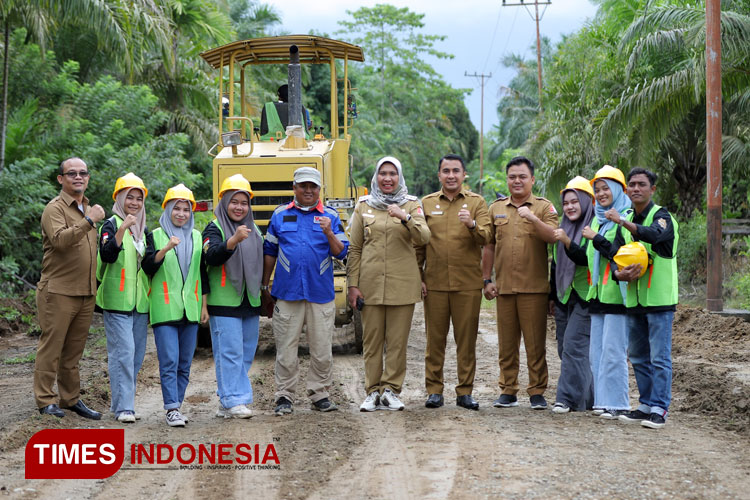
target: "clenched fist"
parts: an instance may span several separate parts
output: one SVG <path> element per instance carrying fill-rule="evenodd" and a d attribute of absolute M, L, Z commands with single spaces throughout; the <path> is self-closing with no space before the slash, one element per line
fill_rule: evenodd
<path fill-rule="evenodd" d="M 127 214 L 121 226 L 127 229 L 131 227 L 136 224 L 137 220 L 135 216 L 131 214 Z"/>
<path fill-rule="evenodd" d="M 523 206 L 519 208 L 518 209 L 518 215 L 521 217 L 530 221 L 533 221 L 536 217 L 527 206 Z"/>
<path fill-rule="evenodd" d="M 465 209 L 461 209 L 458 213 L 458 217 L 461 222 L 469 229 L 473 228 L 475 223 L 473 219 L 469 210 Z"/>
<path fill-rule="evenodd" d="M 96 204 L 97 205 L 90 206 L 87 214 L 92 221 L 96 223 L 104 219 L 105 215 L 105 211 L 100 205 Z"/>
<path fill-rule="evenodd" d="M 165 248 L 167 251 L 172 249 L 176 247 L 176 246 L 180 244 L 180 240 L 179 238 L 175 236 L 171 236 L 169 240 L 165 246 Z"/>
<path fill-rule="evenodd" d="M 331 226 L 331 219 L 328 217 L 323 216 L 319 218 L 319 223 L 322 230 L 324 234 L 328 235 L 332 233 Z"/>

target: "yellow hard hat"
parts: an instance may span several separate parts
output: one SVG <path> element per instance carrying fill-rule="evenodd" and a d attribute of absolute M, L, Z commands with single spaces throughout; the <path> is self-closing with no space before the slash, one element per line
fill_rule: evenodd
<path fill-rule="evenodd" d="M 149 193 L 142 180 L 142 179 L 131 172 L 130 172 L 125 175 L 117 179 L 115 187 L 112 196 L 113 200 L 116 200 L 116 195 L 122 190 L 128 188 L 138 188 L 142 190 L 144 194 L 144 198 Z"/>
<path fill-rule="evenodd" d="M 615 263 L 619 266 L 620 269 L 632 264 L 641 264 L 642 269 L 639 277 L 644 275 L 648 266 L 649 260 L 647 251 L 644 245 L 640 242 L 632 242 L 620 247 L 614 258 Z"/>
<path fill-rule="evenodd" d="M 247 192 L 250 194 L 250 198 L 254 197 L 249 181 L 240 174 L 235 174 L 235 175 L 225 178 L 221 185 L 221 188 L 219 192 L 219 199 L 221 199 L 224 193 L 229 190 L 239 190 Z"/>
<path fill-rule="evenodd" d="M 581 176 L 576 176 L 568 182 L 564 189 L 560 191 L 560 194 L 567 190 L 575 189 L 576 190 L 584 191 L 594 198 L 594 192 L 592 188 L 592 185 L 589 180 Z"/>
<path fill-rule="evenodd" d="M 182 200 L 186 200 L 190 202 L 192 206 L 192 210 L 195 210 L 196 206 L 196 202 L 193 194 L 191 190 L 184 185 L 181 183 L 168 189 L 165 196 L 162 205 L 163 210 L 169 201 L 175 199 Z"/>
<path fill-rule="evenodd" d="M 594 177 L 590 182 L 590 184 L 593 188 L 596 180 L 603 179 L 609 179 L 614 180 L 620 183 L 625 190 L 627 186 L 624 174 L 618 169 L 609 165 L 605 165 L 597 171 Z"/>

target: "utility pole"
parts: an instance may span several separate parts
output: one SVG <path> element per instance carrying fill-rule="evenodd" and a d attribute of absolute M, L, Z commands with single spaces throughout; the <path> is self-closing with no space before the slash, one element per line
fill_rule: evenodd
<path fill-rule="evenodd" d="M 723 311 L 722 282 L 723 275 L 721 238 L 722 232 L 722 85 L 721 66 L 721 11 L 720 0 L 706 0 L 706 76 L 707 80 L 706 95 L 707 187 L 707 293 L 706 306 L 709 311 Z"/>
<path fill-rule="evenodd" d="M 537 54 L 538 76 L 539 105 L 541 110 L 542 102 L 542 75 L 541 52 L 541 43 L 539 23 L 544 14 L 547 5 L 552 5 L 550 0 L 545 1 L 533 0 L 533 4 L 535 8 L 535 12 L 532 16 L 536 24 Z M 521 3 L 508 4 L 503 0 L 502 3 L 503 7 L 512 6 L 522 6 L 526 8 L 528 5 L 532 5 L 532 0 L 519 0 Z M 539 8 L 540 4 L 546 6 L 540 17 Z M 527 11 L 531 16 L 531 12 L 526 9 Z"/>
<path fill-rule="evenodd" d="M 475 77 L 481 79 L 481 101 L 480 124 L 480 162 L 479 185 L 479 194 L 482 195 L 483 188 L 482 184 L 483 174 L 483 121 L 484 99 L 484 93 L 485 79 L 491 78 L 492 74 L 487 75 L 483 74 L 479 74 L 475 73 L 471 75 L 465 71 L 465 77 Z"/>

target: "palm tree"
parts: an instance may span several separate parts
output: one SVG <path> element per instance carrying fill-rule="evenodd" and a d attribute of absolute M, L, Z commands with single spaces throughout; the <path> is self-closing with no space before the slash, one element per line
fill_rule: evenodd
<path fill-rule="evenodd" d="M 0 172 L 4 169 L 5 161 L 5 149 L 7 128 L 8 104 L 8 82 L 10 51 L 10 33 L 16 27 L 22 26 L 27 28 L 29 35 L 37 40 L 43 45 L 46 39 L 51 21 L 50 15 L 43 2 L 39 0 L 3 0 L 0 4 L 0 21 L 3 31 L 3 60 L 2 83 L 2 102 L 0 108 Z"/>
<path fill-rule="evenodd" d="M 626 141 L 633 161 L 661 160 L 674 181 L 681 202 L 680 215 L 689 215 L 701 205 L 702 192 L 694 187 L 706 184 L 705 122 L 703 118 L 705 111 L 705 9 L 699 5 L 686 7 L 660 7 L 635 20 L 625 32 L 622 42 L 623 50 L 631 48 L 627 72 L 631 83 L 602 124 L 601 137 L 606 151 L 613 151 L 623 136 L 621 129 L 627 132 Z M 723 159 L 730 164 L 748 163 L 748 129 L 747 125 L 750 79 L 750 15 L 726 9 L 721 15 L 722 35 L 722 69 L 725 133 L 736 134 L 723 137 L 728 146 Z"/>

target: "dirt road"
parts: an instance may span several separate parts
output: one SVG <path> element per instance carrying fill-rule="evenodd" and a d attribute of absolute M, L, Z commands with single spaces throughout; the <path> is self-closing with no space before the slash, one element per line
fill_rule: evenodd
<path fill-rule="evenodd" d="M 135 443 L 245 443 L 274 444 L 280 460 L 279 470 L 175 470 L 176 463 L 155 471 L 131 463 L 127 452 L 123 469 L 107 480 L 24 480 L 23 446 L 32 432 L 45 427 L 121 427 L 109 417 L 96 424 L 71 415 L 62 420 L 34 415 L 29 366 L 0 365 L 0 423 L 1 427 L 0 494 L 23 498 L 330 498 L 675 498 L 748 498 L 750 479 L 748 404 L 750 400 L 750 325 L 711 316 L 697 309 L 681 309 L 675 321 L 675 398 L 668 426 L 658 431 L 599 419 L 588 413 L 561 415 L 531 410 L 522 393 L 519 408 L 497 409 L 490 406 L 497 393 L 497 343 L 493 310 L 482 310 L 475 395 L 482 407 L 478 413 L 458 408 L 454 405 L 455 353 L 450 353 L 447 362 L 446 406 L 437 410 L 424 409 L 423 356 L 425 344 L 422 311 L 418 306 L 409 343 L 407 378 L 402 396 L 408 408 L 403 412 L 359 413 L 358 406 L 364 396 L 362 359 L 355 355 L 336 355 L 333 396 L 341 411 L 324 414 L 310 411 L 308 401 L 298 401 L 291 417 L 273 417 L 273 357 L 258 356 L 250 373 L 255 391 L 254 417 L 247 421 L 216 419 L 215 377 L 210 353 L 200 350 L 195 359 L 185 409 L 191 420 L 186 428 L 168 428 L 164 421 L 155 355 L 152 341 L 141 376 L 136 405 L 143 419 L 126 428 L 126 444 Z M 551 384 L 545 397 L 553 403 L 559 367 L 552 329 L 547 337 Z M 3 358 L 33 350 L 33 343 L 2 339 Z M 93 373 L 87 381 L 87 399 L 96 398 L 101 381 Z M 83 369 L 104 368 L 103 360 L 91 354 Z"/>

